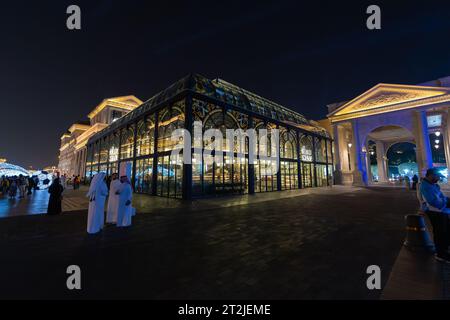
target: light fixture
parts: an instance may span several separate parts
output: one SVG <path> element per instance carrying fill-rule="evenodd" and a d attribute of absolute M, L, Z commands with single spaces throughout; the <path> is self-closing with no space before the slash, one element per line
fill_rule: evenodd
<path fill-rule="evenodd" d="M 352 143 L 348 143 L 348 147 L 351 148 L 352 147 Z"/>
<path fill-rule="evenodd" d="M 435 145 L 435 148 L 438 149 L 439 147 L 439 145 Z"/>
<path fill-rule="evenodd" d="M 434 133 L 436 134 L 435 135 L 438 137 L 439 137 L 441 133 L 438 131 Z"/>
<path fill-rule="evenodd" d="M 363 146 L 361 151 L 364 153 L 367 153 L 367 150 L 365 146 Z"/>
<path fill-rule="evenodd" d="M 439 144 L 440 141 L 439 140 L 435 140 L 435 144 Z"/>

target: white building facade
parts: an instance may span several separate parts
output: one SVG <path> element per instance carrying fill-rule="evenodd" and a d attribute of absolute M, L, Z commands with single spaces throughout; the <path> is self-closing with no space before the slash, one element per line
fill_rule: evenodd
<path fill-rule="evenodd" d="M 86 152 L 86 144 L 90 137 L 107 127 L 112 123 L 136 108 L 144 102 L 132 95 L 105 99 L 88 114 L 89 121 L 75 123 L 70 127 L 68 131 L 61 136 L 61 140 L 58 169 L 61 175 L 65 174 L 70 177 L 75 175 L 85 176 Z"/>

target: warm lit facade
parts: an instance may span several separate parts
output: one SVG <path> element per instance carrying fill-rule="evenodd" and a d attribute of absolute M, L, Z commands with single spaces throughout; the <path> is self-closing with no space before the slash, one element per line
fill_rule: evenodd
<path fill-rule="evenodd" d="M 71 126 L 67 132 L 62 135 L 61 140 L 58 169 L 60 173 L 70 176 L 76 175 L 85 176 L 86 150 L 86 145 L 89 138 L 140 105 L 143 102 L 134 96 L 125 96 L 105 99 L 88 115 L 89 120 L 75 123 Z"/>
<path fill-rule="evenodd" d="M 418 85 L 379 84 L 359 96 L 348 102 L 333 104 L 328 106 L 328 123 L 329 131 L 334 138 L 335 162 L 336 170 L 335 175 L 336 183 L 366 185 L 373 183 L 387 183 L 393 176 L 388 174 L 389 170 L 387 152 L 393 146 L 399 143 L 409 143 L 414 145 L 415 156 L 419 174 L 423 175 L 427 168 L 434 167 L 450 168 L 450 118 L 449 114 L 450 106 L 450 76 Z M 370 163 L 376 161 L 377 178 L 373 176 L 373 170 Z M 443 156 L 435 156 L 439 150 Z"/>
<path fill-rule="evenodd" d="M 86 167 L 87 180 L 100 171 L 110 174 L 117 171 L 121 162 L 130 162 L 133 166 L 132 182 L 136 192 L 162 196 L 188 199 L 195 197 L 224 194 L 241 194 L 331 185 L 333 156 L 331 141 L 327 132 L 316 123 L 305 119 L 302 115 L 273 102 L 219 79 L 210 80 L 198 75 L 189 75 L 153 97 L 136 109 L 92 137 L 88 143 Z M 170 156 L 175 143 L 171 141 L 172 132 L 179 128 L 187 129 L 192 135 L 193 125 L 197 120 L 203 123 L 203 129 L 218 129 L 225 135 L 225 129 L 248 129 L 279 128 L 280 140 L 278 164 L 279 171 L 271 175 L 263 174 L 272 161 L 258 157 L 253 165 L 248 162 L 248 145 L 244 157 L 238 157 L 235 149 L 233 155 L 224 155 L 220 163 L 207 164 L 202 154 L 207 142 L 200 142 L 200 146 L 192 149 L 192 164 L 183 163 L 180 155 L 174 158 Z M 231 152 L 225 144 L 222 150 Z"/>

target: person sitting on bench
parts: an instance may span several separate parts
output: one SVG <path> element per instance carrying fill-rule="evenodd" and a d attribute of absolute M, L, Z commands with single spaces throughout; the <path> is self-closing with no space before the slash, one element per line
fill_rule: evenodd
<path fill-rule="evenodd" d="M 431 168 L 427 170 L 426 175 L 420 184 L 420 193 L 422 200 L 423 198 L 422 208 L 429 218 L 433 228 L 433 234 L 436 250 L 435 259 L 441 262 L 450 263 L 450 255 L 448 251 L 448 247 L 450 242 L 449 234 L 450 228 L 449 229 L 450 219 L 450 200 L 442 192 L 438 184 L 439 181 L 442 176 L 437 168 Z"/>

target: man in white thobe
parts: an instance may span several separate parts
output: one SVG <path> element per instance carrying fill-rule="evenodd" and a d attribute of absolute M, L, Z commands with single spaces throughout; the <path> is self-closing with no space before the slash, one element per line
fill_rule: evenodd
<path fill-rule="evenodd" d="M 96 175 L 93 179 L 90 186 L 89 192 L 86 194 L 89 199 L 89 205 L 87 225 L 87 232 L 91 234 L 97 233 L 103 228 L 104 222 L 104 210 L 106 197 L 108 194 L 108 190 L 105 181 L 105 173 L 101 172 Z"/>
<path fill-rule="evenodd" d="M 119 196 L 119 204 L 117 220 L 117 227 L 126 227 L 131 225 L 132 215 L 133 210 L 132 205 L 132 190 L 131 185 L 127 176 L 121 176 L 120 181 L 121 179 L 121 185 L 117 193 Z"/>
<path fill-rule="evenodd" d="M 119 204 L 119 196 L 120 195 L 116 194 L 119 190 L 121 186 L 121 183 L 116 173 L 115 172 L 112 176 L 112 180 L 110 186 L 110 190 L 108 202 L 107 212 L 106 223 L 110 223 L 113 224 L 117 223 L 118 210 Z"/>

